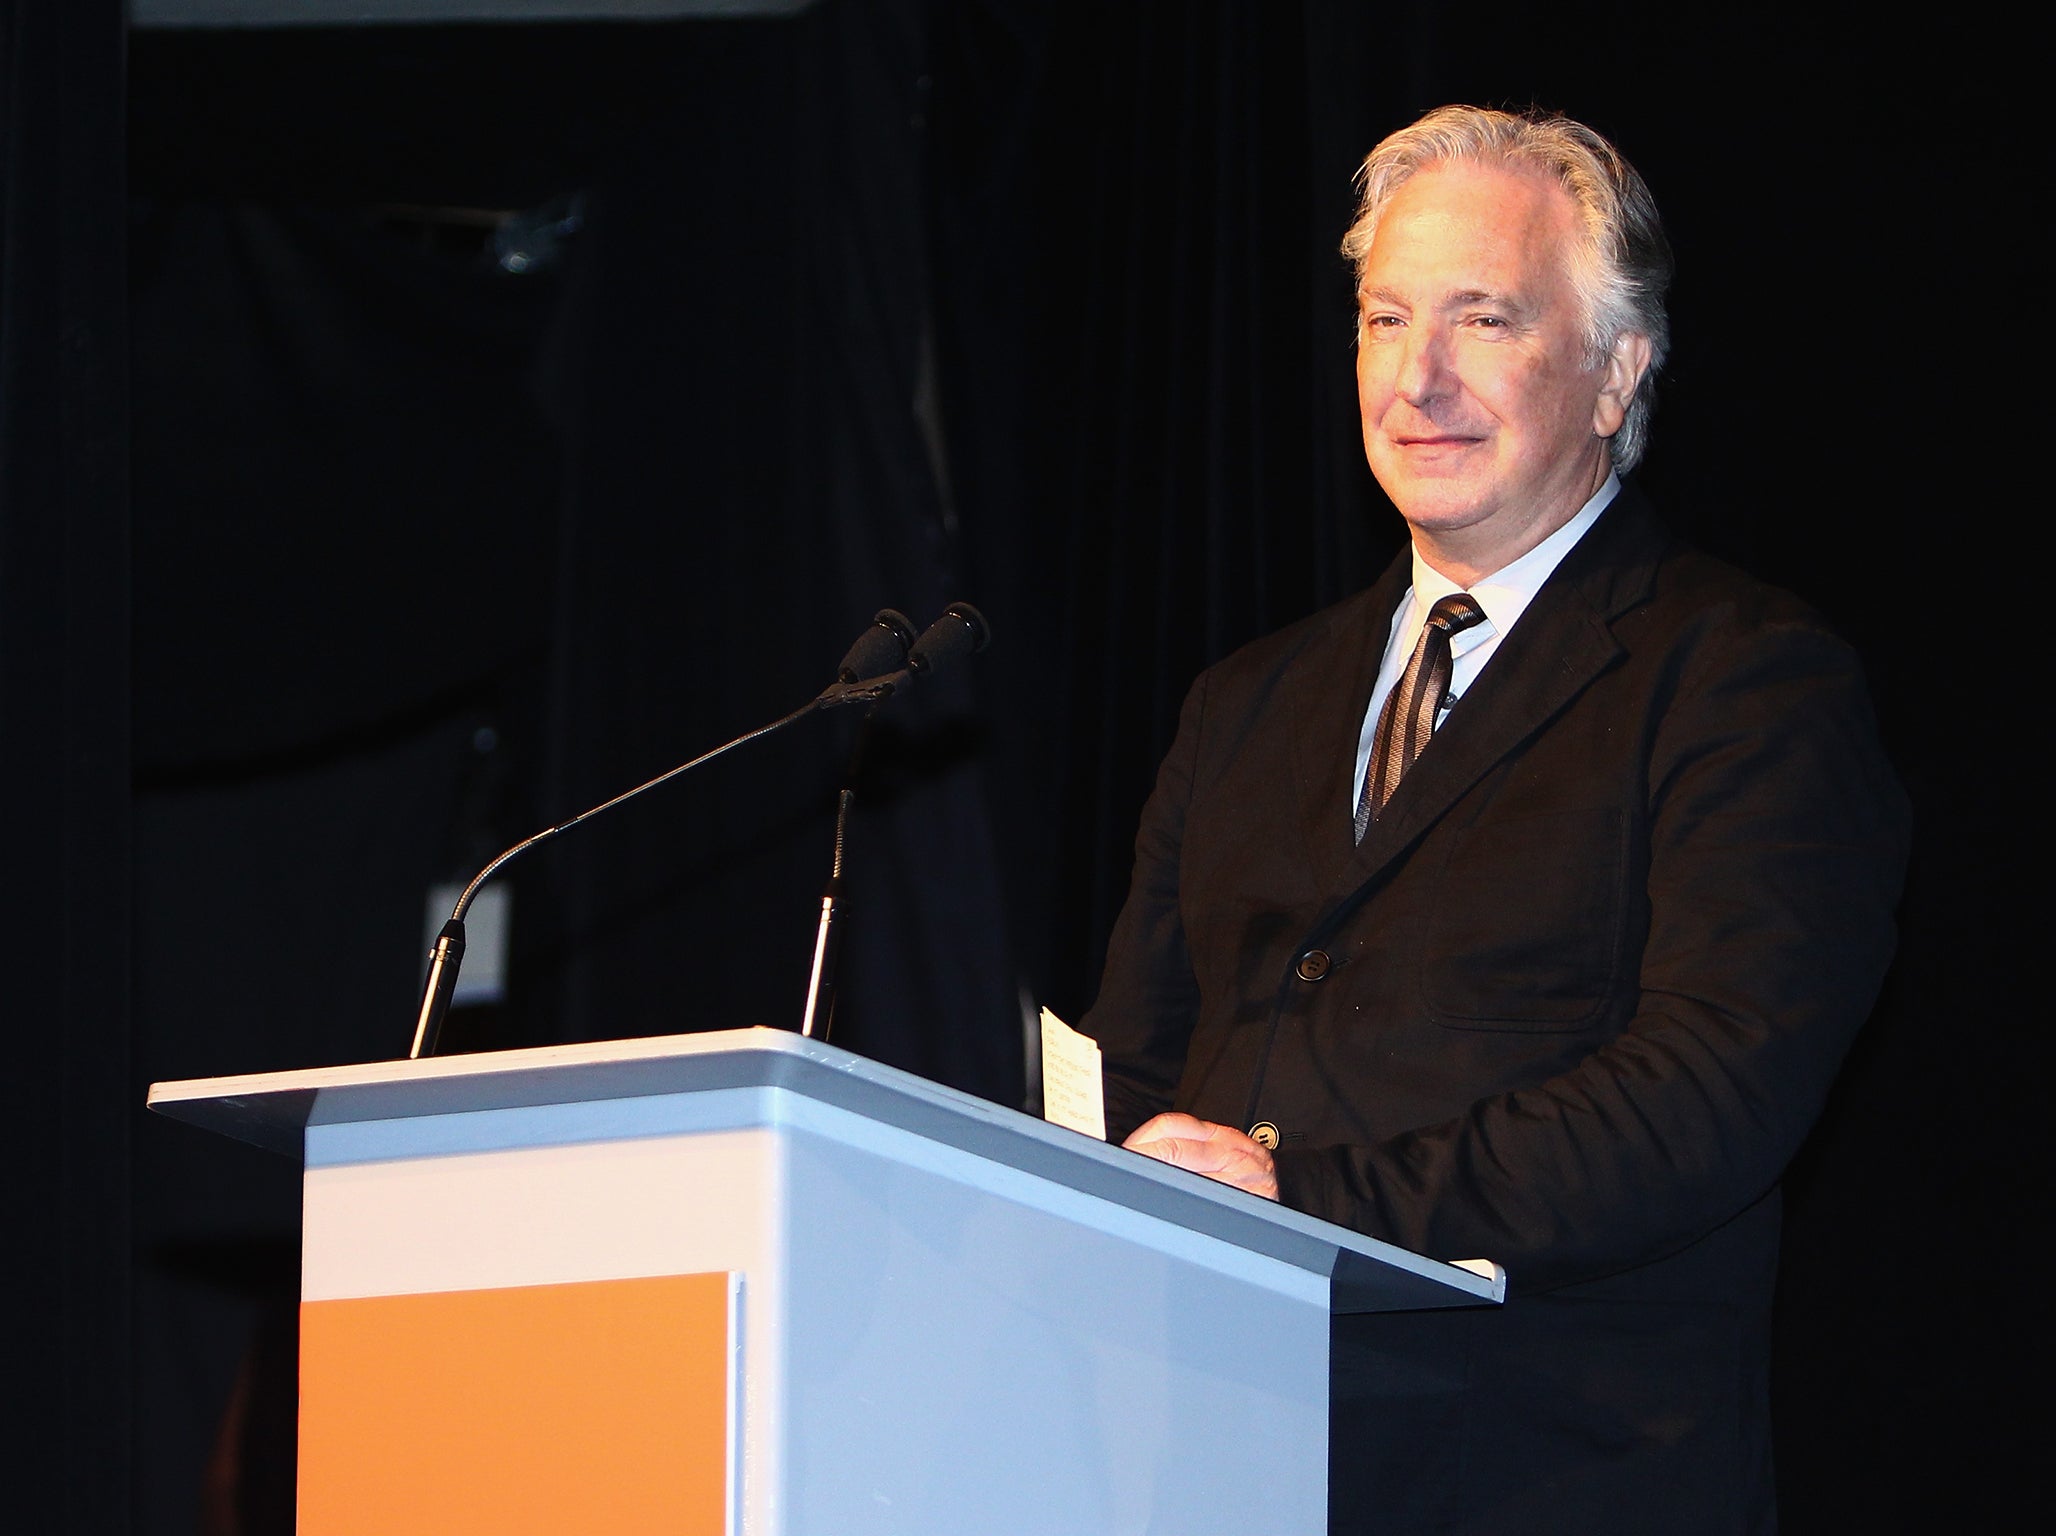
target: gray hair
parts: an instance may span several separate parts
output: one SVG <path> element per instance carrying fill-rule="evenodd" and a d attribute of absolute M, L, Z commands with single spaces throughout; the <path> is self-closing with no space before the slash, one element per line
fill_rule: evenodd
<path fill-rule="evenodd" d="M 1563 116 L 1530 111 L 1519 114 L 1467 106 L 1446 106 L 1385 138 L 1368 156 L 1356 177 L 1361 191 L 1357 217 L 1341 244 L 1360 282 L 1382 212 L 1400 187 L 1417 172 L 1452 161 L 1530 169 L 1552 178 L 1569 195 L 1586 235 L 1571 259 L 1570 280 L 1579 301 L 1589 368 L 1603 363 L 1623 334 L 1639 333 L 1649 340 L 1651 360 L 1629 404 L 1624 423 L 1609 445 L 1614 466 L 1624 474 L 1638 463 L 1645 449 L 1656 374 L 1668 354 L 1669 330 L 1664 301 L 1673 271 L 1672 254 L 1653 198 L 1641 177 L 1612 144 L 1591 128 Z"/>

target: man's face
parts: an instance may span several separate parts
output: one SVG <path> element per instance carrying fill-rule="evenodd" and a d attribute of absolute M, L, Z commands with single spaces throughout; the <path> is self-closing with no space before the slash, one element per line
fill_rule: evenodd
<path fill-rule="evenodd" d="M 1383 212 L 1362 276 L 1357 372 L 1363 435 L 1370 466 L 1432 562 L 1464 568 L 1444 572 L 1466 581 L 1514 560 L 1570 518 L 1606 478 L 1606 438 L 1619 428 L 1638 368 L 1633 336 L 1598 368 L 1589 368 L 1568 264 L 1578 233 L 1574 206 L 1559 185 L 1538 175 L 1457 163 L 1417 173 L 1398 190 Z"/>

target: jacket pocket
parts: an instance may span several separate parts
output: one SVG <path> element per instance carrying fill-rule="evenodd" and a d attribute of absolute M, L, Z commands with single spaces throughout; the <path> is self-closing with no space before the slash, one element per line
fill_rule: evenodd
<path fill-rule="evenodd" d="M 1453 1028 L 1568 1032 L 1598 1022 L 1618 979 L 1621 960 L 1626 854 L 1623 813 L 1611 807 L 1565 811 L 1473 826 L 1452 834 L 1425 930 L 1420 973 L 1424 1002 L 1440 1023 Z"/>

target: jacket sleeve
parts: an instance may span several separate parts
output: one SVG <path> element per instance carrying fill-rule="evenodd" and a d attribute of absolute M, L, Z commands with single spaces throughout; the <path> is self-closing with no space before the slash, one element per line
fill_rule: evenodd
<path fill-rule="evenodd" d="M 1139 824 L 1131 889 L 1111 936 L 1107 964 L 1096 1001 L 1079 1027 L 1102 1045 L 1108 1139 L 1117 1144 L 1152 1115 L 1171 1108 L 1198 1014 L 1199 995 L 1179 911 L 1180 864 L 1186 809 L 1190 801 L 1208 680 L 1204 674 L 1187 693 L 1173 745 L 1164 760 Z"/>
<path fill-rule="evenodd" d="M 1820 627 L 1794 621 L 1738 630 L 1707 640 L 1682 659 L 1661 716 L 1646 725 L 1647 927 L 1631 1019 L 1573 1068 L 1530 1086 L 1478 1100 L 1457 1116 L 1373 1144 L 1283 1149 L 1277 1157 L 1282 1199 L 1290 1206 L 1434 1257 L 1497 1259 L 1521 1290 L 1546 1289 L 1635 1267 L 1679 1250 L 1733 1217 L 1770 1190 L 1819 1112 L 1833 1075 L 1872 1003 L 1890 957 L 1906 841 L 1905 800 L 1879 749 L 1862 676 L 1850 651 Z"/>

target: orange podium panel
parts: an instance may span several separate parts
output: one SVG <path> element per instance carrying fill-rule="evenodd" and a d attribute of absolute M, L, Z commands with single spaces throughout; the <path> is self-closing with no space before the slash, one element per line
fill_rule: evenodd
<path fill-rule="evenodd" d="M 385 1536 L 408 1530 L 451 1536 L 551 1536 L 574 1531 L 606 1531 L 612 1536 L 722 1536 L 728 1528 L 732 1367 L 730 1274 L 712 1273 L 309 1301 L 301 1309 L 299 1529 L 303 1536 Z"/>

